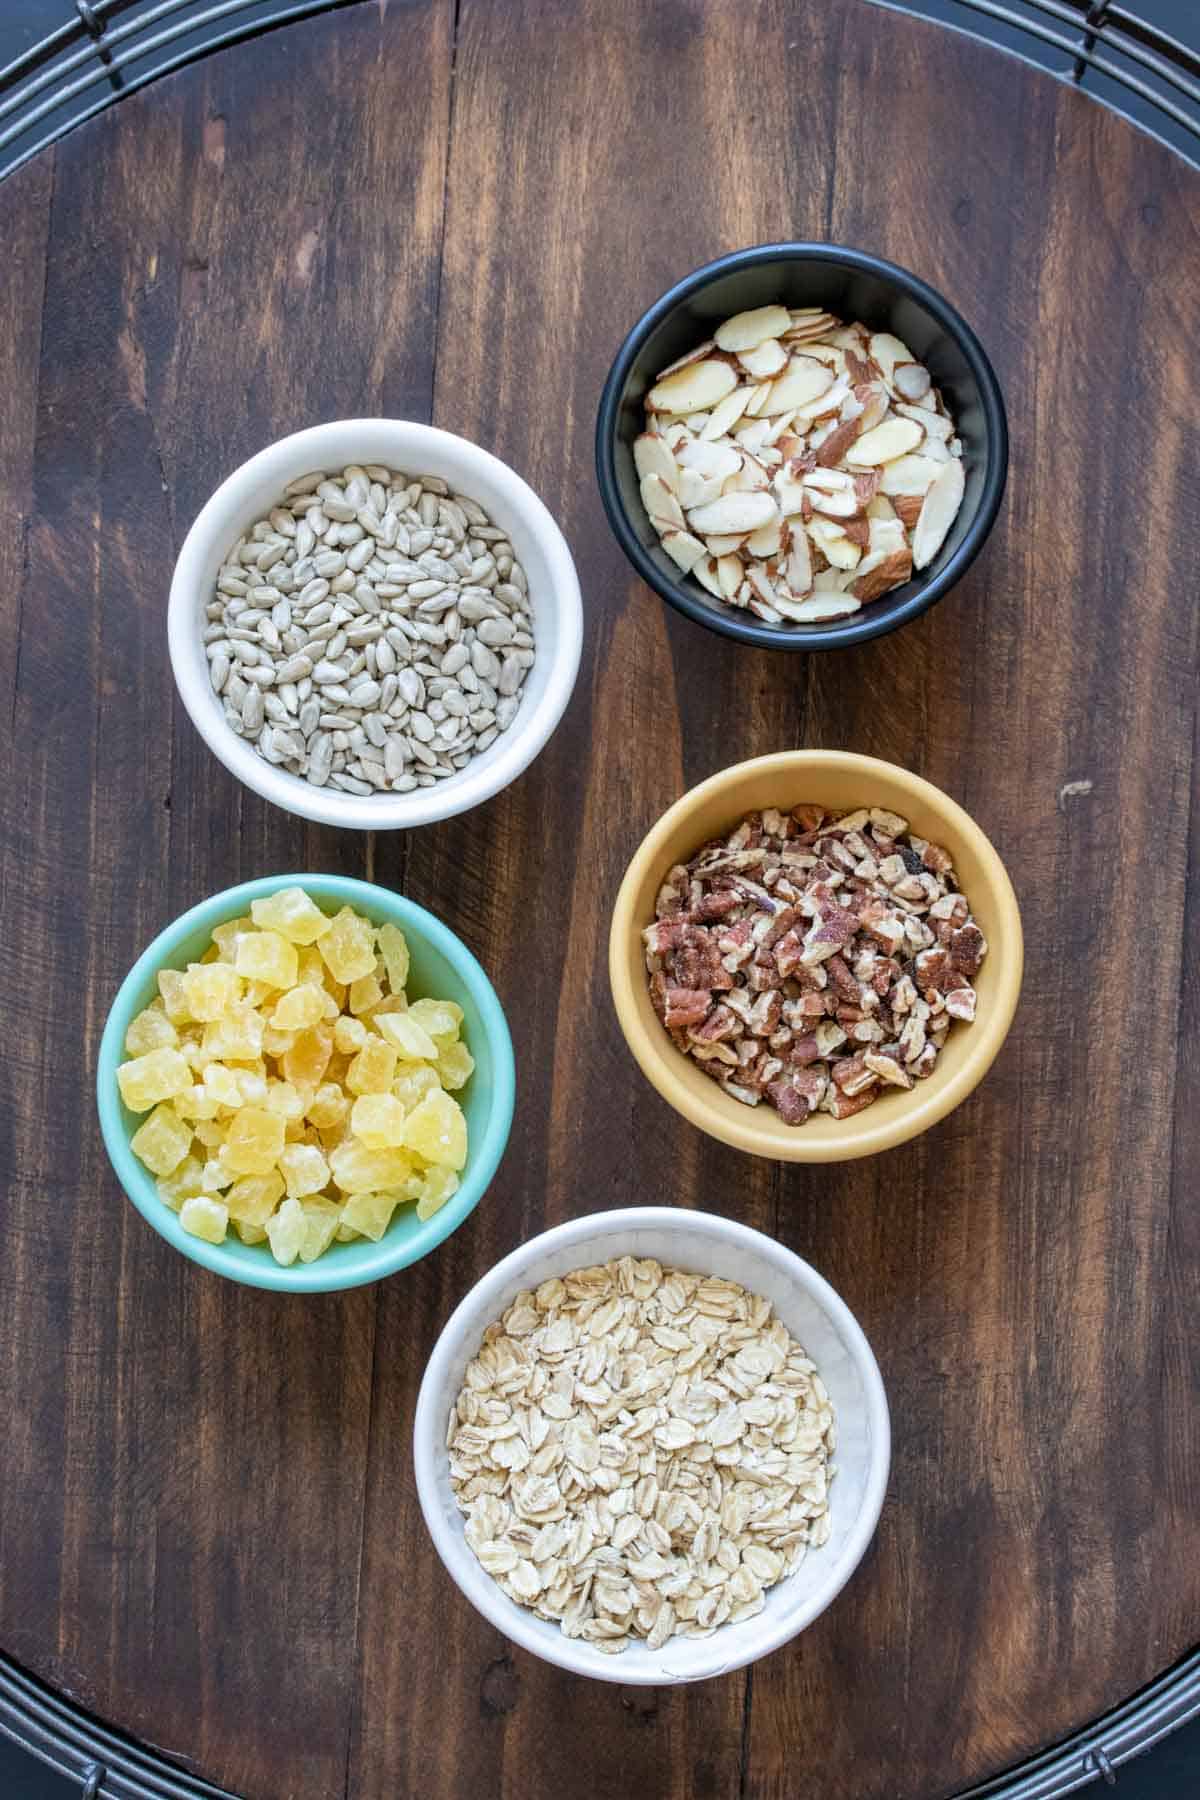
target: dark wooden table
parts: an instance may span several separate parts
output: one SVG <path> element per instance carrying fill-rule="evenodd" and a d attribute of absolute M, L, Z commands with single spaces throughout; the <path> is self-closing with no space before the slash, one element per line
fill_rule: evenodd
<path fill-rule="evenodd" d="M 101 1715 L 252 1800 L 457 1800 L 460 1795 L 676 1800 L 930 1800 L 1013 1763 L 1131 1693 L 1200 1637 L 1200 1341 L 1195 1326 L 1200 1256 L 1200 818 L 1196 817 L 1197 175 L 1077 91 L 961 36 L 850 0 L 648 7 L 635 0 L 383 0 L 292 28 L 165 80 L 79 131 L 0 187 L 0 671 L 3 681 L 3 1195 L 0 1199 L 0 1648 Z M 778 1235 L 833 1279 L 878 1349 L 894 1410 L 895 1467 L 877 1541 L 848 1591 L 800 1640 L 750 1671 L 690 1690 L 639 1693 L 578 1681 L 513 1651 L 461 1599 L 428 1546 L 412 1484 L 408 1428 L 425 1357 L 458 1295 L 505 1251 L 549 1222 L 649 1198 L 718 1209 Z M 519 1111 L 503 1172 L 477 1214 L 430 1260 L 375 1289 L 300 1301 L 232 1287 L 177 1258 L 124 1201 L 102 1153 L 90 1092 L 104 1011 L 137 950 L 186 905 L 241 878 L 314 866 L 373 876 L 437 911 L 483 958 L 509 1011 L 519 1060 Z M 606 993 L 605 921 L 624 863 L 650 822 L 684 787 L 743 755 L 802 744 L 852 747 L 909 764 L 956 794 L 1003 850 L 1025 908 L 1028 978 L 1012 1038 L 981 1090 L 927 1138 L 871 1162 L 822 1170 L 756 1164 L 697 1135 L 658 1102 L 622 1048 Z M 325 417 L 378 413 L 435 420 L 509 459 L 563 521 L 584 581 L 588 636 L 574 704 L 534 769 L 488 807 L 434 829 L 373 839 L 309 828 L 238 789 L 202 746 L 174 696 L 165 645 L 165 593 L 179 539 L 213 485 L 266 440 Z M 743 651 L 672 616 L 631 577 L 606 528 L 592 478 L 591 433 L 600 384 L 622 332 L 671 280 L 725 249 L 794 236 L 878 249 L 934 281 L 980 330 L 1006 387 L 1014 447 L 1008 498 L 990 547 L 958 591 L 915 626 L 861 650 L 806 659 Z"/>

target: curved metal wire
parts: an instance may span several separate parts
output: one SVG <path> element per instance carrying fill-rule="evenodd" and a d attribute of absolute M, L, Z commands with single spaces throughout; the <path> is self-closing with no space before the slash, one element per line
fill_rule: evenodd
<path fill-rule="evenodd" d="M 123 94 L 210 51 L 312 14 L 351 4 L 354 0 L 90 0 L 63 0 L 63 25 L 0 71 L 0 177 Z M 939 17 L 949 10 L 968 28 L 1009 48 L 1034 52 L 1060 77 L 1084 87 L 1200 165 L 1200 56 L 1126 7 L 1098 0 L 942 0 Z M 901 11 L 929 11 L 925 0 L 877 0 Z"/>

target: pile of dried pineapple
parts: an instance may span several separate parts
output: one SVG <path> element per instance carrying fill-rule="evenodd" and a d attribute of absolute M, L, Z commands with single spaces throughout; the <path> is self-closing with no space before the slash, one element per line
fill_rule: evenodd
<path fill-rule="evenodd" d="M 218 1244 L 231 1226 L 244 1243 L 267 1243 L 279 1264 L 315 1261 L 335 1239 L 382 1238 L 398 1205 L 415 1201 L 417 1217 L 427 1219 L 456 1192 L 467 1155 L 467 1122 L 452 1094 L 469 1079 L 475 1064 L 460 1036 L 463 1010 L 450 1000 L 407 1000 L 408 946 L 396 925 L 375 926 L 348 907 L 329 918 L 299 886 L 253 901 L 250 915 L 219 926 L 202 961 L 158 973 L 159 996 L 130 1025 L 117 1078 L 122 1100 L 135 1113 L 150 1113 L 131 1139 L 134 1152 L 156 1177 L 158 1193 L 190 1233 Z"/>

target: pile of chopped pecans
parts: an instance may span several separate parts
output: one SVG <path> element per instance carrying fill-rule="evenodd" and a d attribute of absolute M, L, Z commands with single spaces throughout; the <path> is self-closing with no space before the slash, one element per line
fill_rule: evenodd
<path fill-rule="evenodd" d="M 954 1020 L 972 1022 L 977 1002 L 973 982 L 987 949 L 945 850 L 911 833 L 903 817 L 873 806 L 837 818 L 818 806 L 801 805 L 788 812 L 751 813 L 724 841 L 709 842 L 685 865 L 672 868 L 656 899 L 656 922 L 643 932 L 653 1006 L 677 1045 L 731 1096 L 751 1106 L 766 1100 L 788 1124 L 801 1124 L 818 1110 L 844 1120 L 870 1105 L 889 1089 L 906 1089 L 930 1074 Z"/>
<path fill-rule="evenodd" d="M 473 1555 L 514 1601 L 602 1652 L 617 1653 L 639 1638 L 654 1651 L 676 1634 L 698 1639 L 762 1611 L 765 1592 L 830 1537 L 828 1496 L 835 1436 L 834 1410 L 814 1365 L 765 1300 L 733 1282 L 627 1256 L 550 1279 L 520 1295 L 487 1331 L 450 1415 L 447 1439 L 451 1480 Z"/>
<path fill-rule="evenodd" d="M 812 624 L 847 617 L 911 578 L 937 555 L 961 506 L 964 490 L 961 440 L 928 371 L 899 339 L 856 322 L 847 326 L 822 309 L 769 305 L 733 316 L 708 341 L 663 371 L 645 398 L 647 428 L 633 446 L 643 503 L 668 555 L 717 600 L 774 624 Z"/>

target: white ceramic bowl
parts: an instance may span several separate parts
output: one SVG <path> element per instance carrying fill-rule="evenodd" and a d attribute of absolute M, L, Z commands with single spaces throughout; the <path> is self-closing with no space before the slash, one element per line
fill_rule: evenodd
<path fill-rule="evenodd" d="M 578 671 L 582 632 L 582 607 L 578 579 L 567 543 L 545 506 L 523 480 L 493 455 L 464 439 L 421 423 L 383 419 L 333 421 L 292 434 L 262 451 L 229 475 L 202 509 L 184 540 L 172 579 L 168 616 L 169 651 L 176 684 L 193 722 L 215 755 L 247 786 L 288 811 L 328 824 L 363 829 L 401 829 L 445 819 L 486 801 L 520 775 L 547 742 L 568 703 Z M 464 769 L 433 786 L 404 794 L 351 795 L 333 787 L 320 788 L 267 762 L 229 728 L 210 684 L 202 634 L 219 567 L 244 530 L 276 505 L 289 482 L 317 468 L 335 472 L 351 462 L 383 464 L 414 475 L 433 474 L 482 506 L 508 535 L 527 575 L 537 656 L 524 684 L 520 709 L 509 729 Z"/>
<path fill-rule="evenodd" d="M 611 1212 L 575 1220 L 532 1239 L 503 1260 L 469 1292 L 450 1318 L 433 1351 L 419 1393 L 413 1434 L 418 1497 L 437 1551 L 450 1574 L 472 1604 L 503 1634 L 538 1657 L 576 1673 L 625 1685 L 668 1685 L 714 1677 L 757 1660 L 795 1637 L 829 1605 L 855 1570 L 876 1528 L 890 1468 L 889 1412 L 877 1363 L 860 1327 L 839 1296 L 814 1269 L 772 1239 L 725 1218 L 681 1209 L 648 1207 Z M 479 1565 L 464 1539 L 464 1521 L 452 1494 L 445 1441 L 447 1422 L 469 1360 L 477 1353 L 484 1329 L 522 1292 L 553 1276 L 627 1254 L 730 1279 L 771 1300 L 781 1320 L 812 1356 L 837 1411 L 836 1477 L 830 1491 L 832 1533 L 825 1546 L 808 1554 L 798 1571 L 767 1592 L 764 1610 L 753 1619 L 721 1627 L 708 1639 L 673 1638 L 658 1652 L 634 1644 L 618 1655 L 606 1655 L 516 1605 Z"/>

